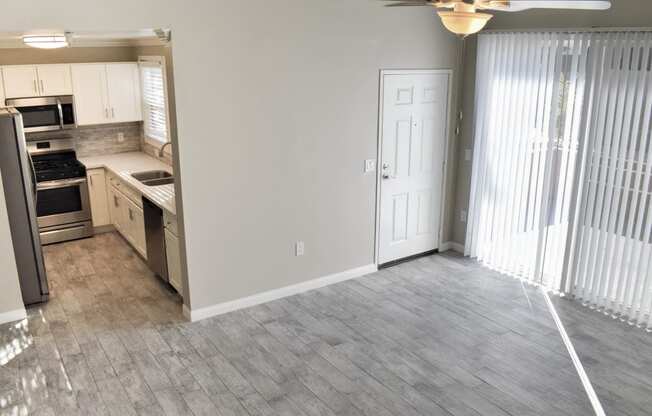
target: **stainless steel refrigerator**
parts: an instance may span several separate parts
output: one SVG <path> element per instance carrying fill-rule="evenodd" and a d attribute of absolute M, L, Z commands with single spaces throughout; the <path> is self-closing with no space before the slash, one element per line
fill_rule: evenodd
<path fill-rule="evenodd" d="M 36 180 L 34 176 L 30 158 L 27 152 L 22 117 L 14 108 L 2 108 L 0 112 L 0 167 L 11 233 L 23 300 L 26 305 L 43 302 L 48 299 L 48 286 L 37 222 L 36 211 Z"/>

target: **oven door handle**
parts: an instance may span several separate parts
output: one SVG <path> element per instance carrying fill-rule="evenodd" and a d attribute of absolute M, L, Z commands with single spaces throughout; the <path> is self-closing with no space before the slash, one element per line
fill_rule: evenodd
<path fill-rule="evenodd" d="M 87 178 L 77 178 L 75 179 L 59 180 L 41 183 L 37 184 L 37 190 L 57 189 L 62 188 L 80 185 L 81 184 L 87 182 Z"/>
<path fill-rule="evenodd" d="M 37 204 L 38 193 L 37 192 L 37 181 L 36 174 L 34 166 L 34 163 L 31 154 L 27 153 L 27 158 L 29 162 L 31 175 L 32 187 L 33 197 L 35 205 Z"/>
<path fill-rule="evenodd" d="M 63 130 L 64 128 L 64 123 L 63 116 L 62 105 L 60 99 L 57 99 L 57 106 L 59 115 L 59 119 L 60 129 Z"/>

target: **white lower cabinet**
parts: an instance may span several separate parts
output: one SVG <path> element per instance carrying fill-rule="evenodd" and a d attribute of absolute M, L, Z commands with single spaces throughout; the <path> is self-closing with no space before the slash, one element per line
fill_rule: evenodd
<path fill-rule="evenodd" d="M 183 294 L 182 290 L 181 275 L 181 270 L 180 253 L 178 237 L 171 232 L 166 227 L 165 232 L 166 252 L 168 271 L 169 283 L 176 289 L 179 294 Z"/>
<path fill-rule="evenodd" d="M 127 211 L 126 215 L 127 227 L 127 238 L 134 247 L 142 256 L 146 258 L 147 254 L 145 233 L 144 216 L 143 209 L 131 200 L 127 199 Z"/>
<path fill-rule="evenodd" d="M 109 207 L 111 222 L 115 227 L 121 234 L 125 235 L 124 227 L 125 225 L 124 216 L 126 203 L 126 199 L 114 186 L 109 186 L 108 194 L 109 196 Z"/>
<path fill-rule="evenodd" d="M 134 247 L 143 258 L 147 258 L 147 244 L 141 195 L 115 175 L 108 171 L 105 182 L 108 201 L 107 216 L 120 234 Z M 183 297 L 182 273 L 177 221 L 176 216 L 164 210 L 165 244 L 169 282 Z M 93 177 L 94 182 L 99 181 L 93 174 L 95 170 L 89 170 L 89 178 Z"/>
<path fill-rule="evenodd" d="M 93 226 L 98 227 L 111 224 L 111 218 L 104 169 L 100 168 L 101 169 L 92 169 L 87 171 L 87 178 L 88 184 Z"/>
<path fill-rule="evenodd" d="M 109 175 L 106 182 L 109 189 L 108 193 L 109 197 L 109 210 L 111 222 L 120 233 L 136 250 L 143 258 L 147 258 L 144 218 L 143 210 L 138 201 L 140 195 L 122 182 L 115 176 Z"/>

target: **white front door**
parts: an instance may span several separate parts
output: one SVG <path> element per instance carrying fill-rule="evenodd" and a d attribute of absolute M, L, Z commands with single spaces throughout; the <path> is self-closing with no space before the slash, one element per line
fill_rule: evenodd
<path fill-rule="evenodd" d="M 443 186 L 443 169 L 445 157 L 450 73 L 418 71 L 413 73 L 383 74 L 381 153 L 380 167 L 381 171 L 378 258 L 379 264 L 438 249 Z"/>

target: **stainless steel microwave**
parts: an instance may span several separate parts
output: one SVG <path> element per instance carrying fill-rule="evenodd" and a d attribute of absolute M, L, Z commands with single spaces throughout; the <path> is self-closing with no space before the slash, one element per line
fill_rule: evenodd
<path fill-rule="evenodd" d="M 15 107 L 22 116 L 25 132 L 38 132 L 70 129 L 76 127 L 76 121 L 74 111 L 74 102 L 72 94 L 65 96 L 39 97 L 26 98 L 7 99 L 5 104 L 9 107 Z"/>

